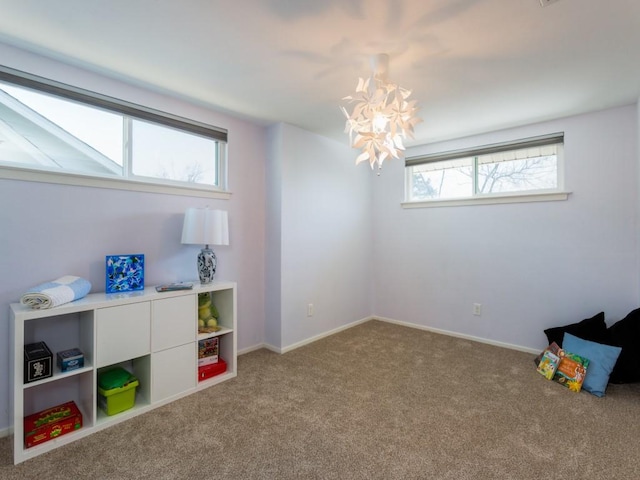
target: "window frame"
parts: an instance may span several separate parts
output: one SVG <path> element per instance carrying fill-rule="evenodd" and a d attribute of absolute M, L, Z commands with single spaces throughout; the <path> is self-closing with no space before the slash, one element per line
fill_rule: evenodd
<path fill-rule="evenodd" d="M 76 172 L 69 172 L 40 166 L 34 167 L 0 164 L 0 178 L 8 179 L 125 190 L 144 192 L 151 192 L 211 198 L 229 199 L 231 194 L 228 188 L 227 163 L 228 133 L 226 129 L 214 126 L 108 96 L 0 65 L 0 80 L 10 84 L 106 111 L 122 115 L 131 124 L 134 119 L 146 122 L 211 139 L 216 142 L 216 170 L 218 182 L 216 186 L 158 178 L 132 175 L 131 159 L 124 159 L 122 176 L 115 176 Z"/>
<path fill-rule="evenodd" d="M 571 192 L 564 190 L 565 173 L 564 150 L 564 132 L 551 134 L 469 148 L 415 156 L 405 158 L 405 198 L 401 205 L 405 208 L 413 208 L 492 204 L 533 202 L 566 200 Z M 481 193 L 477 192 L 478 172 L 478 157 L 484 155 L 495 153 L 512 151 L 549 145 L 557 145 L 556 164 L 557 187 L 549 189 L 536 189 L 498 193 Z M 465 158 L 472 158 L 471 166 L 472 194 L 468 196 L 452 198 L 415 200 L 411 200 L 412 182 L 411 167 L 421 165 Z"/>

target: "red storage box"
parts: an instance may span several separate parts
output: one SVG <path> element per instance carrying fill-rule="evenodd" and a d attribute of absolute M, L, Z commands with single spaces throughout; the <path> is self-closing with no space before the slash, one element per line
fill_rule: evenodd
<path fill-rule="evenodd" d="M 217 361 L 219 362 L 205 365 L 198 366 L 198 377 L 199 381 L 207 380 L 212 377 L 220 374 L 226 372 L 227 366 L 226 362 L 221 358 Z"/>
<path fill-rule="evenodd" d="M 25 444 L 27 448 L 40 444 L 79 429 L 82 427 L 82 415 L 74 402 L 71 401 L 66 403 L 28 416 L 24 418 L 24 424 Z"/>

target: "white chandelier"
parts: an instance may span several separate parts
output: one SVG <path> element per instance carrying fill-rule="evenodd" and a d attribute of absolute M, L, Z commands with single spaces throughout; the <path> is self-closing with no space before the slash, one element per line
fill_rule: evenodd
<path fill-rule="evenodd" d="M 356 159 L 356 165 L 367 160 L 373 170 L 376 162 L 379 170 L 386 158 L 403 158 L 405 148 L 402 139 L 413 138 L 414 126 L 423 121 L 415 115 L 418 109 L 417 104 L 415 100 L 408 101 L 411 91 L 390 82 L 387 77 L 389 58 L 387 54 L 379 54 L 370 58 L 373 72 L 371 77 L 367 79 L 359 78 L 356 94 L 342 98 L 350 103 L 356 103 L 350 115 L 344 107 L 340 107 L 346 117 L 345 133 L 349 134 L 351 147 L 363 150 Z"/>

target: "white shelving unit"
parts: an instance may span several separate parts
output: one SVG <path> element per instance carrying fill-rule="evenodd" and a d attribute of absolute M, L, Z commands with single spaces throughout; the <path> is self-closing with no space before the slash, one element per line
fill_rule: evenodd
<path fill-rule="evenodd" d="M 10 304 L 12 346 L 10 371 L 13 388 L 12 405 L 14 464 L 19 463 L 190 394 L 237 376 L 237 327 L 236 284 L 232 282 L 215 282 L 207 285 L 194 284 L 194 289 L 157 293 L 154 287 L 126 294 L 90 294 L 80 300 L 47 310 L 34 310 L 19 304 Z M 84 417 L 82 429 L 29 448 L 24 447 L 24 417 L 42 410 L 62 404 L 71 400 L 75 402 Z M 98 406 L 97 379 L 99 370 L 121 365 L 139 379 L 134 408 L 109 417 Z M 44 341 L 53 353 L 53 376 L 36 382 L 24 384 L 24 344 Z M 226 372 L 198 382 L 198 340 L 219 336 L 219 356 L 227 362 Z M 198 334 L 198 293 L 211 292 L 213 302 L 218 309 L 220 330 L 214 333 Z M 55 365 L 56 352 L 79 347 L 84 353 L 84 368 L 62 373 Z"/>

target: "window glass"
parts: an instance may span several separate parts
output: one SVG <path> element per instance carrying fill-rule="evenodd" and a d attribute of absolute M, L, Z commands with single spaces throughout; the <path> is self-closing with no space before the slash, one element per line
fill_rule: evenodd
<path fill-rule="evenodd" d="M 412 195 L 415 200 L 421 200 L 455 198 L 470 196 L 473 190 L 472 173 L 472 158 L 440 162 L 432 164 L 426 164 L 413 167 L 412 172 Z"/>
<path fill-rule="evenodd" d="M 142 121 L 134 120 L 132 128 L 132 139 L 133 175 L 193 183 L 217 185 L 216 164 L 210 160 L 217 157 L 217 141 L 196 135 L 178 131 L 171 128 Z"/>
<path fill-rule="evenodd" d="M 3 79 L 0 83 L 0 174 L 3 168 L 35 170 L 49 173 L 78 174 L 106 179 L 133 180 L 139 182 L 218 191 L 225 190 L 226 131 L 124 102 L 41 79 L 35 80 L 28 76 L 23 78 L 0 70 Z"/>
<path fill-rule="evenodd" d="M 477 193 L 481 194 L 515 192 L 534 190 L 556 189 L 558 185 L 557 164 L 557 149 L 555 145 L 546 148 L 543 153 L 540 148 L 517 150 L 486 155 L 477 157 Z"/>
<path fill-rule="evenodd" d="M 1 156 L 0 160 L 8 162 L 24 163 L 62 169 L 72 172 L 95 172 L 122 174 L 123 156 L 123 121 L 122 116 L 59 98 L 6 84 L 0 82 L 0 92 L 2 103 L 2 124 L 0 131 L 4 130 L 6 136 L 12 137 L 13 141 L 6 140 L 14 150 L 29 152 L 28 159 L 23 156 L 14 157 L 8 154 Z M 99 169 L 91 163 L 102 163 L 105 169 Z M 69 156 L 75 157 L 76 161 L 71 163 Z"/>
<path fill-rule="evenodd" d="M 562 158 L 563 134 L 553 134 L 524 140 L 469 149 L 410 158 L 406 159 L 406 198 L 408 202 L 455 199 L 470 199 L 498 195 L 520 195 L 524 193 L 547 193 L 558 192 L 562 185 Z"/>

